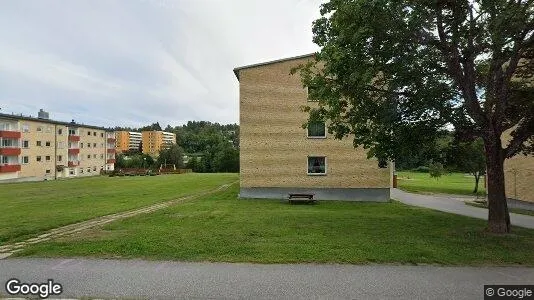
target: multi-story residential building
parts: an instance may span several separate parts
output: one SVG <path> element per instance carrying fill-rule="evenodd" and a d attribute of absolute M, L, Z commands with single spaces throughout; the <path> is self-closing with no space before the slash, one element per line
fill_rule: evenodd
<path fill-rule="evenodd" d="M 80 124 L 73 122 L 65 122 L 50 120 L 47 113 L 41 110 L 38 118 L 11 114 L 0 114 L 0 181 L 25 181 L 97 175 L 103 170 L 113 170 L 115 161 L 115 137 L 113 132 L 102 127 Z"/>
<path fill-rule="evenodd" d="M 142 133 L 140 132 L 121 131 L 117 131 L 115 132 L 116 140 L 116 148 L 118 152 L 124 152 L 136 150 L 140 150 L 139 149 L 142 139 Z"/>
<path fill-rule="evenodd" d="M 318 104 L 308 100 L 307 91 L 303 86 L 298 75 L 290 75 L 290 69 L 313 59 L 312 55 L 304 56 L 240 67 L 233 70 L 239 82 L 240 102 L 240 198 L 286 198 L 289 193 L 307 193 L 314 194 L 317 200 L 390 201 L 391 169 L 387 164 L 381 164 L 375 159 L 368 159 L 366 151 L 360 147 L 355 149 L 351 136 L 339 141 L 328 134 L 323 122 L 308 124 L 307 130 L 301 127 L 308 121 L 308 114 L 301 110 L 302 106 Z"/>
<path fill-rule="evenodd" d="M 173 144 L 176 144 L 176 135 L 173 133 L 161 131 L 142 131 L 142 148 L 144 154 L 148 154 L 152 156 L 158 156 L 160 150 Z"/>
<path fill-rule="evenodd" d="M 527 156 L 519 154 L 504 161 L 505 190 L 509 206 L 534 210 L 534 155 Z M 503 134 L 502 141 L 504 146 L 506 146 L 511 138 L 511 129 Z"/>

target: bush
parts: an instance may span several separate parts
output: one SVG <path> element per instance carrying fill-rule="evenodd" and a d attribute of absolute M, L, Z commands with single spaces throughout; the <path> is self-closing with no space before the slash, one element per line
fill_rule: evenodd
<path fill-rule="evenodd" d="M 438 162 L 439 163 L 432 163 L 429 168 L 429 172 L 431 177 L 436 179 L 442 176 L 445 172 L 445 170 L 442 164 Z"/>
<path fill-rule="evenodd" d="M 424 173 L 428 173 L 430 172 L 430 168 L 426 166 L 420 166 L 418 167 L 412 171 L 416 172 Z"/>

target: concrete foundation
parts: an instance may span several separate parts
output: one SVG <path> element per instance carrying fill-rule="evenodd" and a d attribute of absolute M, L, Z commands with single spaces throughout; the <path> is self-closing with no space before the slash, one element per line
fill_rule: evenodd
<path fill-rule="evenodd" d="M 525 201 L 509 198 L 507 199 L 508 207 L 511 208 L 515 208 L 529 210 L 534 211 L 534 203 Z"/>
<path fill-rule="evenodd" d="M 314 199 L 319 200 L 331 200 L 354 201 L 385 202 L 390 200 L 390 188 L 299 188 L 277 187 L 253 187 L 251 188 L 240 188 L 240 193 L 239 198 L 281 199 L 287 199 L 290 192 L 291 193 L 309 193 L 314 194 Z"/>

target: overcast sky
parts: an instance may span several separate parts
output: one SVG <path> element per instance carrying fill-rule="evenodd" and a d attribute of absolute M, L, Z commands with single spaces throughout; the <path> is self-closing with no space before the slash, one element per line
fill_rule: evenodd
<path fill-rule="evenodd" d="M 51 119 L 66 121 L 73 119 L 81 123 L 103 126 L 139 126 L 159 121 L 161 125 L 180 125 L 190 120 L 204 120 L 222 123 L 237 123 L 239 119 L 238 100 L 238 83 L 232 71 L 235 67 L 314 52 L 319 49 L 312 43 L 311 22 L 319 17 L 320 0 L 58 0 L 18 0 L 0 2 L 0 113 L 14 112 L 35 116 L 40 107 L 50 112 Z"/>

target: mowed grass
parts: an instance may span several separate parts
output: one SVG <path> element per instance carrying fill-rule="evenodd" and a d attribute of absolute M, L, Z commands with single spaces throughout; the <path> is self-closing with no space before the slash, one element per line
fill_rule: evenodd
<path fill-rule="evenodd" d="M 67 180 L 39 182 L 4 184 L 0 185 L 0 245 L 9 242 L 21 240 L 50 229 L 100 216 L 144 206 L 215 188 L 226 183 L 235 182 L 238 178 L 238 174 L 180 174 L 172 175 L 129 177 L 107 177 L 101 176 Z"/>
<path fill-rule="evenodd" d="M 422 193 L 440 193 L 466 195 L 475 195 L 473 192 L 475 185 L 475 180 L 473 176 L 469 176 L 462 173 L 447 173 L 438 178 L 431 178 L 429 173 L 399 171 L 401 172 L 397 172 L 398 184 L 398 188 L 409 192 Z M 480 195 L 485 195 L 484 182 L 484 177 L 481 177 L 479 184 L 478 193 Z"/>
<path fill-rule="evenodd" d="M 497 236 L 484 233 L 486 221 L 415 207 L 407 206 L 397 202 L 385 203 L 359 203 L 322 201 L 315 205 L 290 205 L 280 200 L 237 200 L 237 185 L 233 185 L 231 189 L 176 205 L 154 213 L 129 218 L 73 236 L 30 246 L 17 256 L 61 257 L 136 258 L 163 260 L 272 263 L 350 263 L 355 264 L 380 263 L 467 265 L 534 265 L 534 231 L 515 227 L 511 235 Z"/>

